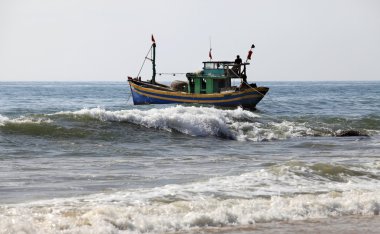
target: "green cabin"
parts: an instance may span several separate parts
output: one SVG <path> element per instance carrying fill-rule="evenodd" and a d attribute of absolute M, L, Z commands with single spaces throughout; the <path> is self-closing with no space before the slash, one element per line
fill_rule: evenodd
<path fill-rule="evenodd" d="M 229 61 L 209 61 L 207 62 L 203 62 L 204 66 L 202 71 L 197 73 L 187 73 L 186 76 L 188 80 L 188 93 L 201 94 L 206 94 L 219 93 L 223 91 L 230 90 L 237 87 L 231 87 L 231 79 L 243 79 L 243 81 L 246 81 L 246 65 L 249 65 L 249 63 L 236 64 L 236 63 Z"/>

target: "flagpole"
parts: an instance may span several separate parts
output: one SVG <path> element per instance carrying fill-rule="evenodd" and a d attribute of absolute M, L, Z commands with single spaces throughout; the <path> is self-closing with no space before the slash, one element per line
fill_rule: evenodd
<path fill-rule="evenodd" d="M 155 84 L 156 70 L 156 59 L 155 61 L 156 53 L 156 44 L 153 34 L 152 35 L 151 39 L 152 41 L 152 46 L 153 50 L 152 59 L 152 70 L 153 70 L 151 83 L 154 84 Z"/>
<path fill-rule="evenodd" d="M 211 39 L 211 35 L 209 38 L 209 49 L 210 47 L 209 54 L 209 58 L 211 62 L 212 59 L 212 53 L 211 55 L 212 48 Z"/>

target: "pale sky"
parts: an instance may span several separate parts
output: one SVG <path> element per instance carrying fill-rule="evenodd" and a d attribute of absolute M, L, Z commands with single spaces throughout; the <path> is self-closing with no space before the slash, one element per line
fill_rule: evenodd
<path fill-rule="evenodd" d="M 211 36 L 213 60 L 234 60 L 239 53 L 244 61 L 252 42 L 256 45 L 251 66 L 248 70 L 248 80 L 255 81 L 380 80 L 380 1 L 375 0 L 207 0 L 71 0 L 0 0 L 0 81 L 125 81 L 128 76 L 136 76 L 151 43 L 150 38 L 153 32 L 157 43 L 157 72 L 193 72 L 201 69 L 203 61 L 208 60 L 209 40 Z M 142 75 L 143 79 L 150 79 L 151 64 L 147 63 Z M 181 77 L 160 77 L 156 80 L 173 80 Z"/>

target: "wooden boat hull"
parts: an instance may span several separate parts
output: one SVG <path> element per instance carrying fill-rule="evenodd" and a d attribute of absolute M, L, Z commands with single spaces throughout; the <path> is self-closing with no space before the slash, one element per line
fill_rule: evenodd
<path fill-rule="evenodd" d="M 142 87 L 139 82 L 133 81 L 129 81 L 130 86 L 132 94 L 134 105 L 157 104 L 185 103 L 194 104 L 203 104 L 210 105 L 231 107 L 240 106 L 248 108 L 254 108 L 261 100 L 265 95 L 270 88 L 264 87 L 247 88 L 241 91 L 227 92 L 222 93 L 206 94 L 193 94 L 182 92 L 177 91 L 159 90 L 154 88 L 146 87 Z"/>

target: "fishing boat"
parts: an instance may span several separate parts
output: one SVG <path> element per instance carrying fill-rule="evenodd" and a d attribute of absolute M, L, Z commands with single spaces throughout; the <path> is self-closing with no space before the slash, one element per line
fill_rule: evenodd
<path fill-rule="evenodd" d="M 146 81 L 142 81 L 140 76 L 141 68 L 137 78 L 127 77 L 130 87 L 134 105 L 157 104 L 185 103 L 190 104 L 212 105 L 216 106 L 233 107 L 241 106 L 242 108 L 254 109 L 256 106 L 270 89 L 266 87 L 259 87 L 254 83 L 247 83 L 247 70 L 248 62 L 251 58 L 253 45 L 249 51 L 246 62 L 238 61 L 212 61 L 211 48 L 209 53 L 210 61 L 203 62 L 203 68 L 200 72 L 190 73 L 186 73 L 187 81 L 173 81 L 170 86 L 156 82 L 156 43 L 152 34 L 152 44 L 144 61 L 149 60 L 152 62 L 152 78 Z M 234 79 L 239 80 L 239 85 L 232 85 Z M 149 53 L 152 56 L 148 57 Z"/>

